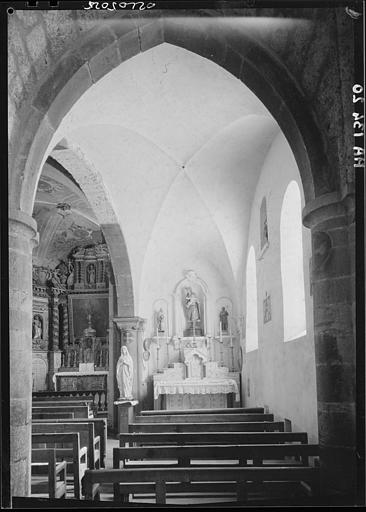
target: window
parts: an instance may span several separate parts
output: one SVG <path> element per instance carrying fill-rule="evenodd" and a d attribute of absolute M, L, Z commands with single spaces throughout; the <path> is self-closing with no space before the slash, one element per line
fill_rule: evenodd
<path fill-rule="evenodd" d="M 289 341 L 300 337 L 306 334 L 305 290 L 304 285 L 303 260 L 302 228 L 301 209 L 301 198 L 299 186 L 295 181 L 291 181 L 286 190 L 283 201 L 280 220 L 281 267 L 283 299 L 284 333 L 284 341 Z"/>
<path fill-rule="evenodd" d="M 255 254 L 253 246 L 251 246 L 248 253 L 246 272 L 246 352 L 252 351 L 258 348 L 258 333 L 257 310 L 257 287 Z"/>

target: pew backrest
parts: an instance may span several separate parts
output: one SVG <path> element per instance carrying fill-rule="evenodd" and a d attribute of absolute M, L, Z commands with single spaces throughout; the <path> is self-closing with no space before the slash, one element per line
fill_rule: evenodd
<path fill-rule="evenodd" d="M 176 460 L 180 465 L 189 466 L 192 460 L 205 460 L 218 461 L 216 460 L 236 461 L 245 465 L 249 459 L 253 461 L 253 465 L 260 465 L 267 460 L 279 460 L 283 461 L 286 457 L 298 457 L 303 465 L 309 465 L 309 457 L 319 456 L 319 446 L 312 444 L 232 444 L 228 445 L 206 445 L 184 446 L 168 446 L 164 445 L 151 447 L 137 447 L 113 448 L 113 468 L 119 469 L 121 461 L 124 468 L 129 460 L 145 460 L 149 461 L 170 460 Z"/>
<path fill-rule="evenodd" d="M 79 433 L 75 432 L 62 432 L 58 433 L 32 433 L 32 448 L 39 444 L 53 445 L 70 443 L 71 445 L 70 451 L 73 465 L 74 481 L 74 495 L 76 499 L 80 499 L 81 495 L 81 480 L 85 472 L 87 464 L 87 449 L 80 449 L 80 440 Z M 64 454 L 64 450 L 55 448 L 57 458 L 60 451 Z"/>
<path fill-rule="evenodd" d="M 98 449 L 100 452 L 99 443 L 99 437 L 94 435 L 94 424 L 90 422 L 80 423 L 68 423 L 64 422 L 60 423 L 51 422 L 45 423 L 40 423 L 32 422 L 32 433 L 47 433 L 78 432 L 81 446 L 86 446 L 88 453 L 88 465 L 89 469 L 95 469 L 96 465 L 99 461 L 99 456 Z"/>
<path fill-rule="evenodd" d="M 37 412 L 33 413 L 32 414 L 32 419 L 60 419 L 73 419 L 74 417 L 74 413 L 72 412 L 52 413 L 46 412 L 43 413 Z"/>
<path fill-rule="evenodd" d="M 171 432 L 167 433 L 121 433 L 119 436 L 119 443 L 121 447 L 128 445 L 151 445 L 155 444 L 162 445 L 212 444 L 231 444 L 235 443 L 242 444 L 264 444 L 287 443 L 308 443 L 308 436 L 306 432 L 222 432 L 219 433 L 207 432 L 203 437 L 201 433 L 182 433 Z"/>
<path fill-rule="evenodd" d="M 284 431 L 284 422 L 269 422 L 263 421 L 261 422 L 233 422 L 191 423 L 131 423 L 128 427 L 130 432 L 182 432 L 235 432 L 272 431 Z"/>
<path fill-rule="evenodd" d="M 301 467 L 283 467 L 279 468 L 257 467 L 227 467 L 221 468 L 214 467 L 210 468 L 165 468 L 119 469 L 89 470 L 85 472 L 84 481 L 85 500 L 92 500 L 95 493 L 95 485 L 106 484 L 113 484 L 115 501 L 119 500 L 121 486 L 130 484 L 155 482 L 156 503 L 165 504 L 166 500 L 166 482 L 175 482 L 190 484 L 194 482 L 203 482 L 207 483 L 228 481 L 233 482 L 239 487 L 245 486 L 247 481 L 287 481 L 306 482 L 316 486 L 319 478 L 319 468 Z M 241 496 L 241 489 L 238 489 L 238 497 Z"/>
<path fill-rule="evenodd" d="M 255 413 L 247 413 L 225 414 L 218 413 L 212 414 L 192 414 L 172 415 L 168 414 L 155 416 L 136 415 L 134 421 L 136 423 L 199 423 L 222 422 L 260 422 L 265 421 L 269 422 L 274 420 L 273 414 Z"/>
<path fill-rule="evenodd" d="M 257 414 L 264 413 L 264 407 L 244 407 L 242 408 L 223 408 L 201 409 L 193 409 L 171 410 L 146 410 L 139 412 L 143 416 L 156 416 L 168 414 L 170 415 L 193 414 L 233 414 L 240 413 L 238 414 L 247 413 L 255 413 Z"/>
<path fill-rule="evenodd" d="M 94 430 L 95 436 L 100 436 L 100 462 L 102 467 L 105 467 L 105 462 L 107 446 L 107 420 L 104 418 L 74 418 L 67 421 L 67 423 L 82 423 L 89 422 L 94 424 Z M 51 420 L 45 419 L 38 420 L 33 420 L 33 423 L 49 423 Z M 64 423 L 64 420 L 58 418 L 51 421 L 52 423 Z"/>
<path fill-rule="evenodd" d="M 54 413 L 58 414 L 59 413 L 70 413 L 68 412 L 74 413 L 74 418 L 88 418 L 92 413 L 88 405 L 78 406 L 69 405 L 67 406 L 58 406 L 52 405 L 48 406 L 44 406 L 32 405 L 32 414 Z"/>

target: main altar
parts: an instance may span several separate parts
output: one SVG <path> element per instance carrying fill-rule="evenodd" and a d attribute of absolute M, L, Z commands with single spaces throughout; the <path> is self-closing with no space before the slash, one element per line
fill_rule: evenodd
<path fill-rule="evenodd" d="M 171 311 L 167 300 L 157 299 L 153 307 L 154 333 L 149 339 L 145 339 L 144 346 L 146 359 L 144 363 L 147 368 L 151 353 L 155 358 L 155 370 L 152 376 L 154 409 L 196 409 L 237 407 L 241 406 L 240 389 L 240 372 L 241 368 L 240 333 L 232 302 L 229 297 L 219 297 L 214 300 L 207 285 L 193 270 L 188 270 L 173 290 Z"/>
<path fill-rule="evenodd" d="M 154 409 L 198 409 L 236 407 L 240 406 L 240 377 L 239 372 L 229 371 L 229 368 L 216 361 L 211 361 L 210 338 L 204 337 L 186 337 L 179 341 L 184 358 L 184 362 L 174 362 L 170 367 L 163 369 L 161 373 L 156 373 L 153 377 L 154 399 Z"/>

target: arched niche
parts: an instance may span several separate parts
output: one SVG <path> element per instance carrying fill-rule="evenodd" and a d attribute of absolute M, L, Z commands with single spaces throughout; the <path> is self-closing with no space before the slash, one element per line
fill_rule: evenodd
<path fill-rule="evenodd" d="M 208 306 L 207 308 L 209 294 L 207 284 L 198 276 L 194 270 L 185 271 L 185 277 L 177 283 L 173 293 L 173 310 L 174 314 L 173 321 L 173 333 L 181 337 L 199 336 L 203 336 L 207 333 L 208 317 Z M 200 317 L 199 322 L 195 322 L 194 333 L 192 324 L 190 320 L 190 310 L 193 309 L 193 305 L 190 306 L 189 295 L 190 291 L 198 298 L 199 304 L 199 313 Z"/>

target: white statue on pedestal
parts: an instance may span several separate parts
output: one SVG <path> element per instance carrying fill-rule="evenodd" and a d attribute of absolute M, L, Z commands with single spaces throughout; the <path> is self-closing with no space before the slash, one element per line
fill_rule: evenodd
<path fill-rule="evenodd" d="M 134 367 L 132 358 L 126 346 L 124 344 L 121 348 L 121 354 L 117 362 L 116 375 L 120 396 L 121 399 L 132 399 L 132 395 L 133 377 Z"/>

